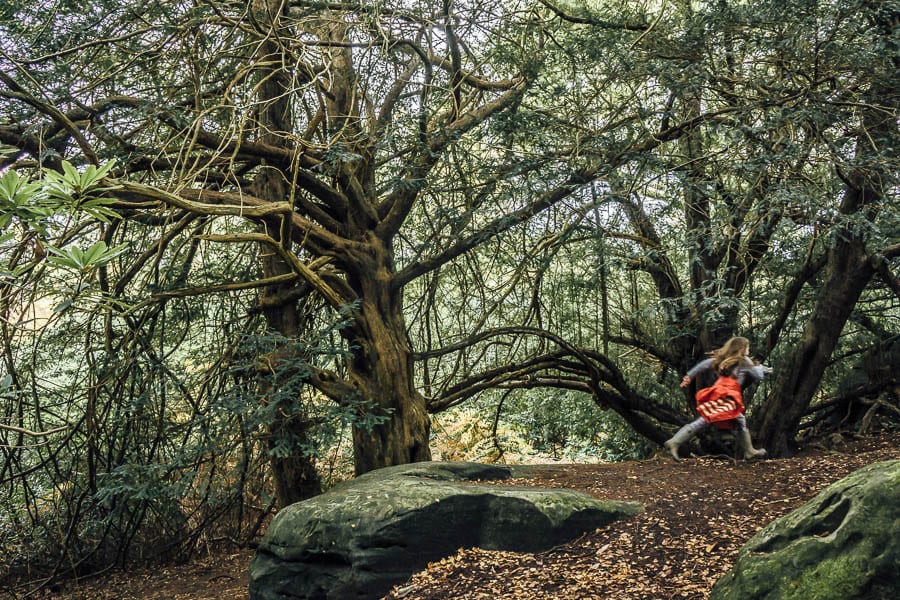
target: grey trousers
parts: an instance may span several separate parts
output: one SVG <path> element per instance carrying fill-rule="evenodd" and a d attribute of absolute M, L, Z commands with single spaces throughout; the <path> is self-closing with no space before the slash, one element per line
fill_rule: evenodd
<path fill-rule="evenodd" d="M 684 429 L 694 435 L 696 435 L 710 427 L 711 424 L 706 421 L 701 416 L 683 427 Z M 747 430 L 747 423 L 745 415 L 742 414 L 735 418 L 739 431 Z"/>

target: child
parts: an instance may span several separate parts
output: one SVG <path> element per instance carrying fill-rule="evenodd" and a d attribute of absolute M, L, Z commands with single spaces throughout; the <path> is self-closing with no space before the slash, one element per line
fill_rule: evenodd
<path fill-rule="evenodd" d="M 745 459 L 766 456 L 766 450 L 753 448 L 750 431 L 747 427 L 741 390 L 746 385 L 763 379 L 764 375 L 773 371 L 770 367 L 756 364 L 749 359 L 749 340 L 743 337 L 732 337 L 720 348 L 711 353 L 711 357 L 702 361 L 689 370 L 682 380 L 680 387 L 687 387 L 697 375 L 707 370 L 714 370 L 719 376 L 715 383 L 710 387 L 699 390 L 695 396 L 700 417 L 694 421 L 684 426 L 670 439 L 663 444 L 670 452 L 675 460 L 679 460 L 678 451 L 680 445 L 686 442 L 712 424 L 729 428 L 730 421 L 736 422 L 739 430 L 739 438 L 743 446 Z"/>

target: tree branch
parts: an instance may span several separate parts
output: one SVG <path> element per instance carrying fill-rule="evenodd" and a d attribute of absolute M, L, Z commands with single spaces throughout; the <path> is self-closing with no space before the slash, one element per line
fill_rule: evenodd
<path fill-rule="evenodd" d="M 869 257 L 869 261 L 875 271 L 884 282 L 893 292 L 898 299 L 900 299 L 900 280 L 890 269 L 890 256 L 896 256 L 900 248 L 900 244 L 898 244 L 887 248 L 881 252 L 874 254 Z"/>
<path fill-rule="evenodd" d="M 543 5 L 552 11 L 558 17 L 563 20 L 576 24 L 581 24 L 590 25 L 606 29 L 633 31 L 645 31 L 651 26 L 646 23 L 616 23 L 589 16 L 581 16 L 572 14 L 565 11 L 548 0 L 537 0 Z"/>
<path fill-rule="evenodd" d="M 94 165 L 99 165 L 99 161 L 92 147 L 82 133 L 68 117 L 57 108 L 37 98 L 26 91 L 14 80 L 0 70 L 0 80 L 10 88 L 9 96 L 23 101 L 50 117 L 72 135 L 86 158 Z"/>
<path fill-rule="evenodd" d="M 386 240 L 397 232 L 408 215 L 423 186 L 420 184 L 440 158 L 441 154 L 452 141 L 478 125 L 488 118 L 513 104 L 524 94 L 529 80 L 523 76 L 516 86 L 502 94 L 491 102 L 486 103 L 474 110 L 466 112 L 457 119 L 433 134 L 428 142 L 428 147 L 423 149 L 418 158 L 400 179 L 402 183 L 378 206 L 378 214 L 383 216 L 375 231 L 376 235 Z"/>
<path fill-rule="evenodd" d="M 428 259 L 411 263 L 395 276 L 395 286 L 401 287 L 420 276 L 434 270 L 487 241 L 526 221 L 535 215 L 568 197 L 574 192 L 597 178 L 601 172 L 608 172 L 627 160 L 629 156 L 651 150 L 666 142 L 674 139 L 706 121 L 715 121 L 736 110 L 731 108 L 725 108 L 700 115 L 647 138 L 640 143 L 616 151 L 610 156 L 595 157 L 587 166 L 572 173 L 562 182 L 554 188 L 543 193 L 532 202 L 517 211 L 498 217 L 478 231 L 448 247 L 442 252 Z"/>
<path fill-rule="evenodd" d="M 324 282 L 315 271 L 305 264 L 294 254 L 286 250 L 274 239 L 264 233 L 248 233 L 244 234 L 218 235 L 209 234 L 196 237 L 203 240 L 228 243 L 254 241 L 266 244 L 273 248 L 280 256 L 288 264 L 304 279 L 326 299 L 333 308 L 337 309 L 351 302 L 352 298 L 344 298 L 333 288 Z"/>
<path fill-rule="evenodd" d="M 32 437 L 44 437 L 69 430 L 73 427 L 71 425 L 67 425 L 45 431 L 34 431 L 24 428 L 0 423 L 0 429 Z"/>

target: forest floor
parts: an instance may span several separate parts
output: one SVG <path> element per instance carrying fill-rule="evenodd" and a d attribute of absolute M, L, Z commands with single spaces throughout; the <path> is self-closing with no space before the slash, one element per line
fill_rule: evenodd
<path fill-rule="evenodd" d="M 384 600 L 455 600 L 596 599 L 615 600 L 704 599 L 716 580 L 732 567 L 738 549 L 757 531 L 776 518 L 800 506 L 830 484 L 867 464 L 900 457 L 900 431 L 846 440 L 837 436 L 827 444 L 812 444 L 790 459 L 745 461 L 724 457 L 687 458 L 676 463 L 663 452 L 647 460 L 600 464 L 549 464 L 536 467 L 529 478 L 505 482 L 510 484 L 571 488 L 602 498 L 639 501 L 646 507 L 642 514 L 593 531 L 572 542 L 538 554 L 466 549 L 431 565 L 391 591 Z M 66 585 L 66 589 L 37 596 L 43 600 L 245 600 L 247 596 L 247 570 L 253 551 L 242 550 L 205 557 L 184 565 L 117 573 Z"/>

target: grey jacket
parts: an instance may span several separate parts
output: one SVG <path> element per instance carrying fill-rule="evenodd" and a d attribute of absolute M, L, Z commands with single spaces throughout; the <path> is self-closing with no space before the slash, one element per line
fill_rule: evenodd
<path fill-rule="evenodd" d="M 772 370 L 764 365 L 755 365 L 749 358 L 745 358 L 743 362 L 732 369 L 727 376 L 734 377 L 743 388 L 749 385 L 764 378 L 765 374 Z M 713 358 L 708 358 L 696 364 L 688 371 L 687 375 L 693 380 L 698 375 L 708 370 L 712 370 Z"/>

